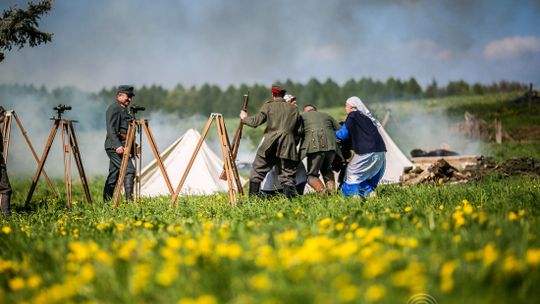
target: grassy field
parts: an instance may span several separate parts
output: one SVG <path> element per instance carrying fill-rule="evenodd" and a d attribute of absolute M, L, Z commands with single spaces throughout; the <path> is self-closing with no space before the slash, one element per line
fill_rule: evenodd
<path fill-rule="evenodd" d="M 116 209 L 98 202 L 90 206 L 77 194 L 77 202 L 72 211 L 67 211 L 62 200 L 54 200 L 41 185 L 31 210 L 23 210 L 16 204 L 14 217 L 0 223 L 0 295 L 4 302 L 56 303 L 73 302 L 137 303 L 150 302 L 177 303 L 405 303 L 411 296 L 422 293 L 430 294 L 440 303 L 472 302 L 477 303 L 529 303 L 540 299 L 540 293 L 536 286 L 540 277 L 540 228 L 539 224 L 540 180 L 523 177 L 504 177 L 495 175 L 476 183 L 441 187 L 421 185 L 405 188 L 389 185 L 380 187 L 378 198 L 362 202 L 354 198 L 308 195 L 289 201 L 283 199 L 242 201 L 238 208 L 230 208 L 224 194 L 207 197 L 182 198 L 177 206 L 171 206 L 169 198 L 160 198 L 122 205 Z M 100 180 L 92 183 L 93 197 L 99 202 Z M 28 187 L 24 181 L 16 181 L 21 193 Z M 23 195 L 16 195 L 19 203 Z"/>
<path fill-rule="evenodd" d="M 496 173 L 472 183 L 451 185 L 415 185 L 404 188 L 394 185 L 383 185 L 377 189 L 378 197 L 364 201 L 335 194 L 328 196 L 306 195 L 289 201 L 283 198 L 264 200 L 242 198 L 237 209 L 227 203 L 226 193 L 203 197 L 181 197 L 175 207 L 166 196 L 113 207 L 100 201 L 103 179 L 91 180 L 90 188 L 95 204 L 89 205 L 85 202 L 79 184 L 74 184 L 76 202 L 72 210 L 67 210 L 63 199 L 53 199 L 42 180 L 34 196 L 31 209 L 21 208 L 30 182 L 11 177 L 14 188 L 14 214 L 10 219 L 0 218 L 0 302 L 49 303 L 240 303 L 406 303 L 412 297 L 422 304 L 431 296 L 439 303 L 532 303 L 540 301 L 540 292 L 537 287 L 540 277 L 540 179 L 526 176 L 504 176 Z M 395 107 L 409 107 L 412 112 L 421 104 L 450 113 L 484 102 L 495 106 L 477 107 L 485 119 L 507 107 L 508 96 L 498 99 L 471 99 L 467 102 L 448 99 L 413 103 L 396 103 Z M 537 140 L 529 140 L 497 146 L 485 145 L 501 160 L 516 156 L 538 156 Z M 509 114 L 501 117 L 511 133 L 522 127 L 533 127 L 539 113 L 535 109 L 528 119 L 515 119 Z M 399 122 L 405 109 L 392 111 Z M 231 133 L 237 122 L 231 121 Z"/>

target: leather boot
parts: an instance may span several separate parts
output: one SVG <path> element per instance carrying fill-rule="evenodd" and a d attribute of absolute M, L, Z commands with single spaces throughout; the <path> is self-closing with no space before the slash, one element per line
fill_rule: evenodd
<path fill-rule="evenodd" d="M 0 194 L 1 198 L 0 200 L 1 204 L 1 208 L 4 215 L 4 216 L 9 217 L 11 216 L 11 210 L 10 205 L 11 197 L 11 193 L 3 193 L 5 194 Z"/>
<path fill-rule="evenodd" d="M 132 201 L 133 199 L 133 194 L 134 186 L 133 182 L 126 182 L 124 186 L 125 194 L 127 202 L 128 201 Z"/>
<path fill-rule="evenodd" d="M 325 188 L 324 184 L 321 182 L 319 178 L 311 178 L 308 180 L 308 184 L 318 193 L 320 193 L 324 192 Z"/>
<path fill-rule="evenodd" d="M 114 194 L 115 187 L 113 185 L 112 187 L 109 185 L 105 185 L 103 192 L 103 201 L 106 202 L 110 201 L 112 198 Z"/>
<path fill-rule="evenodd" d="M 283 187 L 283 192 L 284 196 L 290 200 L 291 199 L 297 195 L 296 188 L 295 186 L 285 185 Z"/>
<path fill-rule="evenodd" d="M 334 173 L 333 171 L 331 172 L 325 176 L 324 177 L 327 192 L 333 192 L 336 190 L 336 186 Z"/>
<path fill-rule="evenodd" d="M 259 196 L 260 194 L 260 182 L 256 182 L 250 181 L 249 184 L 249 195 L 252 196 Z"/>

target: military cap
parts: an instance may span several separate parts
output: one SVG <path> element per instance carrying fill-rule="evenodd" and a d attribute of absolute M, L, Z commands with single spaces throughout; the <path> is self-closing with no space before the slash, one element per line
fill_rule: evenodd
<path fill-rule="evenodd" d="M 285 88 L 284 88 L 277 84 L 273 84 L 271 88 L 272 93 L 278 94 L 280 93 L 284 93 L 286 92 Z"/>
<path fill-rule="evenodd" d="M 125 85 L 120 85 L 118 88 L 117 92 L 122 93 L 126 93 L 129 97 L 135 96 L 134 91 L 134 90 L 133 86 Z"/>

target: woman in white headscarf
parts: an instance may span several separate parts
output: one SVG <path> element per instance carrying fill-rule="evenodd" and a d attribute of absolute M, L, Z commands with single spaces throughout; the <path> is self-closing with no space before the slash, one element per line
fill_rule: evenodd
<path fill-rule="evenodd" d="M 340 130 L 336 131 L 336 135 L 341 141 L 351 139 L 353 149 L 355 154 L 347 166 L 346 170 L 345 179 L 342 185 L 342 191 L 345 196 L 351 196 L 355 195 L 365 197 L 374 195 L 374 191 L 382 177 L 385 169 L 385 158 L 386 148 L 383 139 L 377 129 L 380 124 L 358 97 L 354 96 L 347 99 L 345 103 L 345 109 L 347 113 L 347 117 L 345 122 Z"/>

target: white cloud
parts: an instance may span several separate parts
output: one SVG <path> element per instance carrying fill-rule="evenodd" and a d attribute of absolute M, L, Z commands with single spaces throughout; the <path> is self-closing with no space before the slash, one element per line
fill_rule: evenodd
<path fill-rule="evenodd" d="M 518 57 L 525 54 L 534 53 L 540 52 L 540 38 L 532 36 L 516 36 L 512 37 L 507 37 L 503 39 L 495 40 L 487 44 L 484 50 L 484 56 L 489 59 L 502 59 L 509 58 Z"/>

